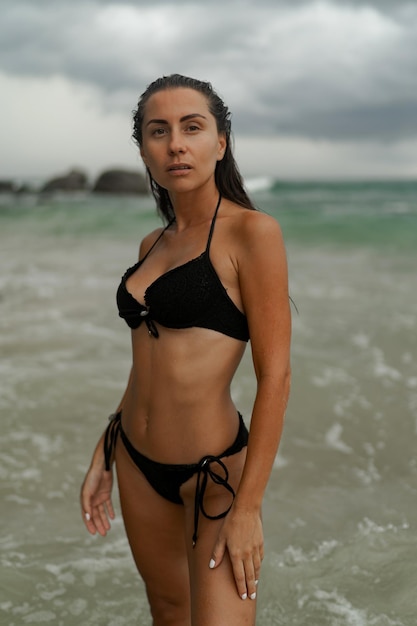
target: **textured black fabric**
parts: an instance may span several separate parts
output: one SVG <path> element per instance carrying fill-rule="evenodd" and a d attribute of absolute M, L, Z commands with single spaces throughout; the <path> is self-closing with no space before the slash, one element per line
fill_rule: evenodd
<path fill-rule="evenodd" d="M 165 327 L 177 329 L 199 327 L 211 329 L 242 341 L 249 341 L 249 331 L 246 317 L 237 307 L 228 295 L 211 262 L 209 252 L 216 218 L 220 202 L 220 197 L 211 225 L 206 249 L 200 256 L 170 270 L 155 280 L 146 290 L 144 304 L 137 301 L 127 290 L 126 281 L 141 265 L 147 257 L 150 250 L 144 258 L 127 270 L 121 281 L 117 293 L 117 302 L 120 315 L 132 329 L 138 328 L 142 322 L 146 322 L 150 334 L 155 337 L 159 336 L 155 322 Z M 154 243 L 151 249 L 155 246 L 164 232 L 164 230 Z"/>
<path fill-rule="evenodd" d="M 219 455 L 206 455 L 198 463 L 188 464 L 165 464 L 153 460 L 140 453 L 132 444 L 123 430 L 121 423 L 122 412 L 118 412 L 112 418 L 106 430 L 104 440 L 105 470 L 110 471 L 114 449 L 119 434 L 126 449 L 132 460 L 156 492 L 163 497 L 171 502 L 179 504 L 183 503 L 180 493 L 180 487 L 196 473 L 197 479 L 194 507 L 194 522 L 193 545 L 197 542 L 198 525 L 200 512 L 208 519 L 216 520 L 225 517 L 233 504 L 235 493 L 228 481 L 229 476 L 227 468 L 221 459 L 240 452 L 248 444 L 248 431 L 240 413 L 238 413 L 239 419 L 239 426 L 236 438 L 232 445 Z M 208 514 L 204 506 L 204 496 L 209 477 L 214 482 L 224 487 L 231 495 L 230 505 L 223 511 L 215 515 Z"/>

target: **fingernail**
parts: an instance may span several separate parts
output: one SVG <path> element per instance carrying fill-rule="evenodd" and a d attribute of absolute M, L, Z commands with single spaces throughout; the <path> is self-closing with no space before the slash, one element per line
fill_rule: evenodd
<path fill-rule="evenodd" d="M 215 566 L 215 560 L 213 559 L 211 559 L 209 563 L 209 568 L 213 569 Z"/>
<path fill-rule="evenodd" d="M 255 592 L 251 594 L 250 597 L 251 600 L 255 600 L 256 598 L 256 594 L 257 596 L 256 592 Z"/>
<path fill-rule="evenodd" d="M 259 582 L 259 580 L 255 580 L 255 585 L 257 586 Z"/>
<path fill-rule="evenodd" d="M 244 593 L 241 597 L 242 600 L 246 600 L 247 598 L 247 593 Z"/>
<path fill-rule="evenodd" d="M 85 513 L 85 517 L 86 521 L 90 521 L 91 518 L 89 513 Z"/>

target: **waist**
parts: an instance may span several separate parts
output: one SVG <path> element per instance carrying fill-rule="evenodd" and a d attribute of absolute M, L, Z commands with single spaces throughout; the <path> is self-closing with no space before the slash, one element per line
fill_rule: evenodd
<path fill-rule="evenodd" d="M 227 447 L 235 434 L 237 426 L 237 411 L 229 395 L 227 400 L 214 402 L 212 398 L 204 403 L 192 404 L 186 407 L 182 404 L 174 407 L 172 403 L 162 401 L 157 408 L 153 405 L 152 410 L 147 411 L 139 405 L 129 403 L 127 398 L 123 406 L 123 428 L 133 445 L 144 454 L 163 463 L 192 463 L 209 452 L 214 454 L 219 453 Z"/>
<path fill-rule="evenodd" d="M 133 446 L 122 425 L 122 410 L 119 413 L 115 415 L 114 419 L 120 422 L 118 427 L 123 440 L 129 451 L 133 453 L 144 462 L 152 463 L 156 465 L 173 468 L 182 469 L 186 469 L 187 468 L 196 471 L 201 461 L 200 456 L 198 461 L 194 461 L 190 463 L 181 463 L 169 464 L 152 459 L 140 452 Z M 221 459 L 235 454 L 247 445 L 249 432 L 247 428 L 242 415 L 240 412 L 236 411 L 238 422 L 237 433 L 231 445 L 221 452 L 213 452 L 202 458 L 207 458 L 211 456 L 217 459 Z"/>
<path fill-rule="evenodd" d="M 196 356 L 188 350 L 154 350 L 149 354 L 140 346 L 137 350 L 134 348 L 131 384 L 128 391 L 129 396 L 126 400 L 130 403 L 129 412 L 134 412 L 138 409 L 149 416 L 161 414 L 172 413 L 184 415 L 195 413 L 208 404 L 215 410 L 220 409 L 230 401 L 230 395 L 231 383 L 240 359 L 240 355 L 228 354 L 219 355 L 217 350 L 210 351 L 207 356 L 200 354 Z"/>

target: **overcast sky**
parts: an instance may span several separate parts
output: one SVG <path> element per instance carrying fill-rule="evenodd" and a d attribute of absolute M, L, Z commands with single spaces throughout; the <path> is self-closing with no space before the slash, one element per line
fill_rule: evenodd
<path fill-rule="evenodd" d="M 211 81 L 232 110 L 237 158 L 246 177 L 264 174 L 285 178 L 417 177 L 417 1 L 267 0 L 134 1 L 100 0 L 0 0 L 0 178 L 12 177 L 51 176 L 78 165 L 94 177 L 104 166 L 140 166 L 137 151 L 131 140 L 131 112 L 146 85 L 160 75 L 178 72 Z"/>

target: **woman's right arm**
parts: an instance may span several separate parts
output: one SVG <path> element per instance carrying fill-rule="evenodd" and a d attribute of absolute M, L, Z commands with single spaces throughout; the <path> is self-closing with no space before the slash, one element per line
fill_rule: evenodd
<path fill-rule="evenodd" d="M 92 459 L 81 488 L 80 498 L 83 521 L 88 531 L 94 535 L 98 532 L 100 535 L 105 536 L 110 528 L 110 520 L 114 519 L 115 515 L 111 497 L 113 482 L 113 474 L 112 470 L 106 471 L 105 466 L 104 443 L 105 432 L 100 437 L 93 454 Z M 116 413 L 121 411 L 132 380 L 132 371 L 131 369 L 127 386 L 122 398 L 117 408 Z"/>

